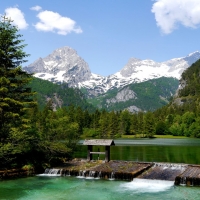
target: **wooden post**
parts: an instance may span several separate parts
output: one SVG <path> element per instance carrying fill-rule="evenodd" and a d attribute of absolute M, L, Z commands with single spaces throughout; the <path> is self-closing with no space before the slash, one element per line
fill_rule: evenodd
<path fill-rule="evenodd" d="M 87 159 L 87 161 L 91 161 L 92 159 L 92 154 L 89 152 L 92 152 L 92 148 L 93 146 L 92 145 L 88 145 Z"/>
<path fill-rule="evenodd" d="M 110 146 L 105 146 L 105 162 L 109 162 L 110 160 Z"/>

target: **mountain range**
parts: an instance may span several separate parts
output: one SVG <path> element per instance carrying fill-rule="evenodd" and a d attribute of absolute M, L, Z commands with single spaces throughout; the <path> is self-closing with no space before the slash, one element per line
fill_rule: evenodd
<path fill-rule="evenodd" d="M 151 60 L 143 60 L 135 58 L 130 58 L 126 65 L 119 71 L 114 74 L 105 77 L 91 72 L 88 64 L 79 56 L 75 50 L 66 46 L 65 47 L 59 48 L 54 51 L 45 58 L 40 58 L 31 64 L 23 68 L 26 72 L 33 73 L 35 77 L 53 82 L 54 83 L 66 83 L 69 87 L 81 89 L 88 101 L 98 108 L 103 108 L 108 110 L 112 109 L 116 110 L 123 109 L 127 109 L 131 111 L 137 112 L 141 110 L 153 110 L 167 103 L 170 97 L 174 95 L 178 87 L 178 81 L 181 77 L 182 73 L 193 63 L 200 59 L 200 52 L 196 51 L 184 57 L 178 58 L 174 58 L 164 62 L 158 62 Z M 152 106 L 147 103 L 149 97 L 152 101 L 159 106 Z M 145 93 L 148 93 L 146 101 L 140 100 L 145 98 Z M 151 88 L 155 86 L 155 90 L 159 91 L 161 92 L 156 92 Z M 150 106 L 150 107 L 142 105 L 140 102 Z M 153 82 L 150 80 L 159 80 Z M 161 78 L 165 76 L 165 79 Z M 152 91 L 154 92 L 147 92 Z"/>
<path fill-rule="evenodd" d="M 200 59 L 200 52 L 196 51 L 184 57 L 178 58 L 174 58 L 170 60 L 163 62 L 158 62 L 151 60 L 142 60 L 134 58 L 130 58 L 127 63 L 120 71 L 106 77 L 96 74 L 92 73 L 90 69 L 88 64 L 79 56 L 75 50 L 69 47 L 65 46 L 66 47 L 59 48 L 52 52 L 51 54 L 44 58 L 40 58 L 33 63 L 25 67 L 24 66 L 24 70 L 31 73 L 36 77 L 56 83 L 60 83 L 65 82 L 71 87 L 77 87 L 80 89 L 84 89 L 88 97 L 93 97 L 105 93 L 110 90 L 117 88 L 121 88 L 128 85 L 132 83 L 138 83 L 157 78 L 163 77 L 171 77 L 175 78 L 180 79 L 182 72 L 186 69 L 193 63 L 199 59 Z"/>

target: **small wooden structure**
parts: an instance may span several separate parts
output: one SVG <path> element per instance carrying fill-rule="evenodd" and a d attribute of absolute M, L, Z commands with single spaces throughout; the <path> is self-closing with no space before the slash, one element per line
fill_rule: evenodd
<path fill-rule="evenodd" d="M 105 161 L 108 162 L 110 161 L 110 146 L 114 146 L 115 145 L 114 140 L 110 139 L 94 139 L 88 140 L 86 139 L 83 143 L 83 145 L 87 145 L 88 147 L 87 155 L 87 159 L 88 161 L 92 160 L 92 155 L 95 154 L 105 154 Z M 93 145 L 94 146 L 105 146 L 105 152 L 92 152 Z"/>

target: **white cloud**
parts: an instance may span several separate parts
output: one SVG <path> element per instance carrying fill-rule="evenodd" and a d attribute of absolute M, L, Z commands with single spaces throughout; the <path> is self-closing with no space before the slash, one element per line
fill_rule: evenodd
<path fill-rule="evenodd" d="M 56 32 L 57 34 L 66 35 L 72 32 L 78 33 L 82 33 L 82 32 L 81 28 L 77 27 L 76 26 L 76 22 L 70 18 L 61 16 L 60 14 L 55 12 L 49 11 L 45 10 L 47 11 L 42 11 L 36 16 L 38 17 L 40 21 L 35 25 L 35 28 L 39 31 L 44 31 L 49 32 L 47 31 Z"/>
<path fill-rule="evenodd" d="M 176 29 L 177 29 L 180 24 L 186 27 L 197 28 L 200 23 L 200 0 L 156 0 L 156 2 L 154 3 L 151 11 L 155 14 L 155 18 L 157 23 L 157 26 L 161 28 L 162 31 L 166 34 L 168 34 L 172 32 Z"/>
<path fill-rule="evenodd" d="M 35 11 L 39 11 L 43 8 L 41 7 L 37 5 L 38 6 L 31 7 L 30 9 Z"/>
<path fill-rule="evenodd" d="M 24 17 L 24 15 L 22 11 L 15 7 L 11 7 L 6 9 L 5 8 L 5 13 L 8 18 L 11 18 L 11 20 L 15 20 L 13 22 L 14 25 L 18 26 L 19 29 L 26 29 L 28 26 Z"/>

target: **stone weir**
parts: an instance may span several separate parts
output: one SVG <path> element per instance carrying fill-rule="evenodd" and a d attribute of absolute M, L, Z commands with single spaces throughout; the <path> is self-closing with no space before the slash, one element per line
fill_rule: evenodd
<path fill-rule="evenodd" d="M 91 161 L 89 162 L 85 160 L 76 160 L 71 161 L 67 162 L 64 166 L 55 168 L 52 170 L 46 169 L 44 175 L 52 175 L 53 170 L 56 174 L 54 175 L 67 176 L 76 176 L 79 178 L 88 178 L 86 179 L 93 178 L 109 179 L 128 180 L 132 180 L 135 178 L 146 179 L 163 180 L 174 181 L 174 184 L 177 185 L 200 186 L 200 165 L 175 164 L 169 163 L 155 163 L 143 162 L 123 161 L 119 161 L 111 160 L 110 162 L 96 161 Z"/>
<path fill-rule="evenodd" d="M 200 165 L 188 165 L 188 166 L 184 172 L 177 176 L 176 175 L 175 183 L 176 185 L 180 185 L 180 184 L 184 185 L 193 186 L 200 186 Z"/>

